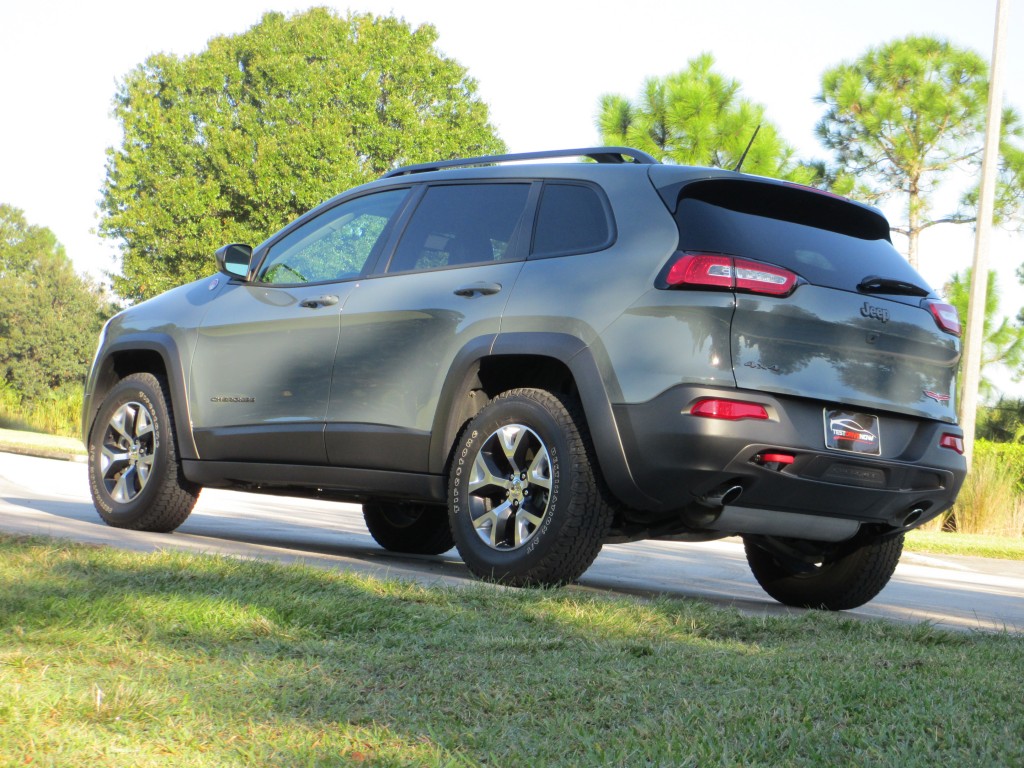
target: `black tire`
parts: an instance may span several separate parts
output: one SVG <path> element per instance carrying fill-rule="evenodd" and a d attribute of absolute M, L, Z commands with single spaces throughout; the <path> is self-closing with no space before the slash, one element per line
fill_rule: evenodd
<path fill-rule="evenodd" d="M 576 580 L 591 564 L 600 551 L 612 521 L 613 505 L 596 468 L 592 442 L 580 408 L 574 401 L 539 389 L 516 389 L 496 397 L 469 423 L 457 442 L 449 478 L 449 510 L 451 529 L 459 552 L 470 571 L 482 578 L 514 586 L 557 586 Z"/>
<path fill-rule="evenodd" d="M 90 488 L 94 504 L 101 518 L 112 527 L 153 532 L 171 532 L 189 517 L 201 488 L 184 477 L 178 456 L 173 416 L 165 380 L 149 373 L 136 373 L 127 376 L 110 390 L 99 409 L 91 430 L 88 451 Z"/>
<path fill-rule="evenodd" d="M 903 547 L 903 534 L 894 537 L 875 541 L 856 549 L 839 550 L 832 554 L 826 553 L 814 562 L 787 555 L 784 547 L 775 546 L 757 537 L 744 537 L 746 556 L 753 575 L 764 590 L 777 601 L 789 606 L 836 611 L 856 608 L 872 600 L 888 583 L 899 561 Z"/>
<path fill-rule="evenodd" d="M 402 553 L 436 555 L 450 550 L 455 544 L 449 527 L 447 511 L 445 506 L 408 503 L 372 502 L 363 505 L 363 514 L 366 525 L 373 539 L 386 550 Z"/>

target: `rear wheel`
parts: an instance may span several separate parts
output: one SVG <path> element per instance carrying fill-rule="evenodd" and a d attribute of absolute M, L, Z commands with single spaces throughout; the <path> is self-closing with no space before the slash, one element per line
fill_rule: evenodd
<path fill-rule="evenodd" d="M 596 466 L 590 436 L 579 406 L 572 400 L 538 389 L 517 389 L 498 396 L 481 411 L 464 430 L 457 445 L 449 481 L 449 510 L 452 530 L 459 552 L 469 569 L 479 577 L 515 586 L 564 584 L 577 578 L 589 567 L 601 549 L 614 513 Z"/>
<path fill-rule="evenodd" d="M 172 411 L 165 381 L 150 373 L 136 373 L 128 376 L 111 389 L 103 401 L 91 430 L 88 452 L 90 488 L 95 507 L 103 520 L 113 527 L 154 532 L 170 532 L 182 524 L 190 514 L 197 500 L 200 487 L 185 478 L 178 457 Z"/>
<path fill-rule="evenodd" d="M 888 583 L 902 554 L 903 534 L 894 537 L 875 541 L 855 549 L 827 547 L 811 542 L 750 536 L 744 538 L 746 556 L 753 575 L 768 594 L 785 605 L 835 611 L 853 609 L 871 601 Z"/>
<path fill-rule="evenodd" d="M 410 503 L 372 502 L 363 505 L 363 514 L 366 525 L 372 537 L 384 549 L 395 552 L 433 555 L 442 553 L 454 547 L 454 540 L 449 528 L 447 510 L 445 506 Z"/>

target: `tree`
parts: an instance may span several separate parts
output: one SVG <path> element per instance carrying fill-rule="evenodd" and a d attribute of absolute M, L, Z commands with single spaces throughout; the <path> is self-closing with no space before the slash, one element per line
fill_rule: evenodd
<path fill-rule="evenodd" d="M 66 385 L 81 383 L 88 369 L 102 323 L 109 314 L 109 308 L 100 293 L 88 282 L 78 276 L 53 232 L 46 228 L 28 224 L 21 210 L 3 203 L 0 207 L 0 374 L 25 400 L 36 400 Z"/>
<path fill-rule="evenodd" d="M 341 18 L 322 7 L 290 17 L 271 12 L 244 34 L 213 38 L 205 51 L 181 58 L 157 53 L 127 75 L 117 91 L 113 111 L 125 133 L 120 147 L 108 149 L 107 176 L 102 189 L 100 233 L 122 241 L 123 272 L 113 280 L 116 293 L 138 300 L 209 273 L 214 250 L 227 242 L 258 243 L 295 217 L 345 188 L 374 179 L 396 166 L 423 160 L 499 152 L 505 148 L 488 121 L 488 107 L 476 96 L 476 84 L 461 65 L 434 50 L 437 33 L 429 24 L 413 29 L 403 20 L 355 13 Z"/>
<path fill-rule="evenodd" d="M 748 145 L 750 149 L 743 164 L 743 171 L 806 183 L 812 182 L 818 177 L 814 169 L 795 160 L 795 150 L 781 139 L 776 127 L 764 117 L 764 107 L 739 96 L 740 83 L 713 71 L 714 60 L 711 54 L 705 53 L 689 62 L 685 70 L 663 77 L 652 77 L 645 80 L 639 100 L 633 102 L 620 95 L 606 94 L 600 98 L 597 125 L 602 141 L 607 144 L 632 146 L 650 153 L 660 160 L 681 164 L 728 168 L 735 168 Z M 756 139 L 750 144 L 759 125 Z"/>
<path fill-rule="evenodd" d="M 821 142 L 834 153 L 838 182 L 834 190 L 876 203 L 895 196 L 903 198 L 904 221 L 892 230 L 908 237 L 908 261 L 918 267 L 918 243 L 921 232 L 937 224 L 974 222 L 976 207 L 976 188 L 961 190 L 960 203 L 954 213 L 932 216 L 932 206 L 936 190 L 956 172 L 975 169 L 980 165 L 988 87 L 988 65 L 978 54 L 929 37 L 910 36 L 870 50 L 854 62 L 841 64 L 824 72 L 819 100 L 827 109 L 816 128 Z M 1015 143 L 1024 137 L 1024 123 L 1012 108 L 1003 110 L 1000 180 L 998 185 L 997 220 L 1008 221 L 1019 217 L 1024 207 L 1024 151 Z"/>
<path fill-rule="evenodd" d="M 1024 371 L 1024 326 L 1000 315 L 1000 299 L 996 271 L 990 270 L 987 277 L 987 288 L 984 312 L 980 392 L 987 397 L 994 394 L 994 387 L 984 375 L 985 368 L 995 365 L 1003 365 L 1018 380 Z M 963 274 L 955 273 L 945 287 L 946 299 L 956 308 L 961 318 L 966 318 L 973 270 L 967 268 Z"/>

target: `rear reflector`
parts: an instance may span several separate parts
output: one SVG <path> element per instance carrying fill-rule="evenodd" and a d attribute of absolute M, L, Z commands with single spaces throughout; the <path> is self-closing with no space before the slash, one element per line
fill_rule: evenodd
<path fill-rule="evenodd" d="M 962 437 L 961 436 L 949 433 L 944 433 L 941 437 L 939 443 L 940 447 L 949 449 L 954 451 L 961 455 L 964 455 L 964 446 Z"/>
<path fill-rule="evenodd" d="M 926 301 L 926 303 L 940 329 L 953 335 L 960 336 L 962 328 L 960 320 L 956 308 L 949 304 L 932 300 Z"/>
<path fill-rule="evenodd" d="M 735 421 L 736 420 L 750 419 L 767 420 L 769 416 L 764 406 L 756 403 L 723 399 L 710 398 L 700 400 L 693 405 L 690 410 L 691 415 L 701 417 Z"/>
<path fill-rule="evenodd" d="M 795 273 L 780 267 L 750 260 L 715 254 L 677 253 L 664 275 L 662 288 L 719 288 L 744 292 L 777 296 L 787 296 L 795 289 L 798 279 Z"/>

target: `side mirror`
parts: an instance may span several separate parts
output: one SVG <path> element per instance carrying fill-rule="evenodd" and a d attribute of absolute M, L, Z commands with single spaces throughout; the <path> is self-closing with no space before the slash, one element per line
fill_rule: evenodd
<path fill-rule="evenodd" d="M 250 274 L 250 268 L 253 250 L 250 245 L 235 243 L 226 245 L 217 250 L 215 255 L 218 270 L 230 276 L 237 277 L 248 281 Z"/>

